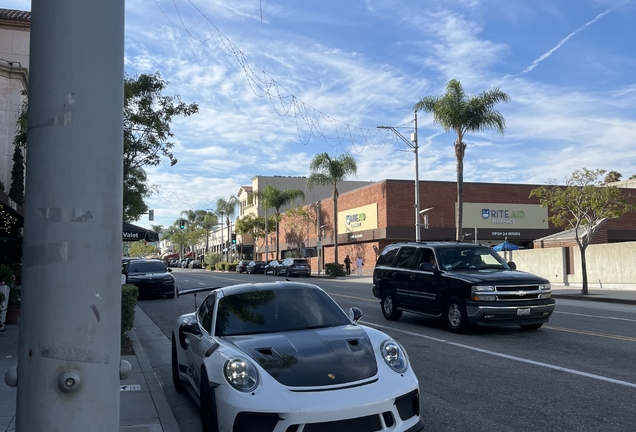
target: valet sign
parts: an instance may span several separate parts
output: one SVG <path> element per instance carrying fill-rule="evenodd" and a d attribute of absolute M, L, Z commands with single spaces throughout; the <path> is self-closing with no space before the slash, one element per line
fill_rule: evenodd
<path fill-rule="evenodd" d="M 377 229 L 377 203 L 351 209 L 344 211 L 338 212 L 338 228 L 339 234 L 348 233 L 372 229 Z"/>
<path fill-rule="evenodd" d="M 543 208 L 539 205 L 519 204 L 487 203 L 464 203 L 463 222 L 464 227 L 511 229 L 548 229 L 548 212 L 547 208 Z"/>

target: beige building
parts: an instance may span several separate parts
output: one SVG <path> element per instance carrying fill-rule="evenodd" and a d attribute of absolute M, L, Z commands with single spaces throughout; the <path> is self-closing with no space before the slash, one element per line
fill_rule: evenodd
<path fill-rule="evenodd" d="M 28 75 L 31 13 L 27 12 L 5 9 L 0 9 L 0 181 L 5 185 L 5 193 L 9 192 L 11 181 L 12 160 L 14 149 L 13 142 L 17 117 L 22 100 L 21 91 L 28 89 Z"/>

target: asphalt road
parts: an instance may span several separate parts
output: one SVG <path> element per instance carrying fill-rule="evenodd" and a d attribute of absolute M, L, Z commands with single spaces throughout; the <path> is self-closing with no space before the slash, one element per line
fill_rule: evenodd
<path fill-rule="evenodd" d="M 636 423 L 636 306 L 557 299 L 556 311 L 548 324 L 536 331 L 523 331 L 518 327 L 487 329 L 478 329 L 466 335 L 459 335 L 448 332 L 442 323 L 406 313 L 399 322 L 386 321 L 382 316 L 378 300 L 373 297 L 370 284 L 343 279 L 301 278 L 323 288 L 346 310 L 355 305 L 364 311 L 361 323 L 381 329 L 404 345 L 420 382 L 422 415 L 428 431 L 595 431 L 608 432 L 634 430 Z M 168 343 L 165 353 L 148 353 L 163 386 L 178 423 L 183 431 L 200 431 L 197 406 L 189 397 L 175 392 L 171 385 Z M 172 269 L 181 290 L 204 286 L 220 286 L 246 282 L 272 281 L 283 277 L 212 272 L 200 270 Z M 168 338 L 177 316 L 194 310 L 194 297 L 189 295 L 173 299 L 141 299 L 138 304 Z M 198 294 L 197 305 L 205 296 Z"/>

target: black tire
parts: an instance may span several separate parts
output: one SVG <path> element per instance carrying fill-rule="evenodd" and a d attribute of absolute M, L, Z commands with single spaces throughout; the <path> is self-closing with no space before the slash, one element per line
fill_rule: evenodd
<path fill-rule="evenodd" d="M 394 294 L 390 291 L 385 291 L 383 295 L 382 294 L 381 305 L 382 313 L 387 320 L 396 321 L 400 319 L 402 315 L 402 310 L 398 309 L 399 304 L 396 299 Z"/>
<path fill-rule="evenodd" d="M 173 334 L 172 341 L 172 360 L 171 364 L 173 385 L 175 389 L 179 394 L 185 391 L 184 383 L 179 379 L 178 364 L 178 360 L 177 356 L 175 339 Z"/>
<path fill-rule="evenodd" d="M 464 333 L 468 331 L 469 327 L 465 304 L 461 298 L 454 296 L 447 301 L 445 311 L 445 320 L 447 328 L 454 333 Z"/>
<path fill-rule="evenodd" d="M 289 269 L 286 269 L 285 273 L 285 277 L 290 277 L 290 273 Z"/>
<path fill-rule="evenodd" d="M 540 324 L 532 324 L 520 325 L 520 326 L 523 330 L 527 330 L 531 331 L 532 330 L 536 330 L 542 327 L 543 323 L 538 323 Z"/>
<path fill-rule="evenodd" d="M 200 411 L 202 432 L 219 432 L 217 415 L 214 394 L 209 384 L 207 374 L 204 369 L 201 374 L 200 395 Z"/>

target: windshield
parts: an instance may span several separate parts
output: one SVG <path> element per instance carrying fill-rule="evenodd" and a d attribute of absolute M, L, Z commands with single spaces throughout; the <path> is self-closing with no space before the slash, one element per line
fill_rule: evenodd
<path fill-rule="evenodd" d="M 159 262 L 132 262 L 129 266 L 128 273 L 152 273 L 167 272 L 166 268 L 163 263 Z"/>
<path fill-rule="evenodd" d="M 264 333 L 271 333 L 346 325 L 351 323 L 348 318 L 334 301 L 323 291 L 313 288 L 288 288 L 284 289 L 254 291 L 223 297 L 219 302 L 217 314 L 216 335 L 221 336 L 229 336 Z"/>
<path fill-rule="evenodd" d="M 494 251 L 488 247 L 472 248 L 474 247 L 467 248 L 459 246 L 457 247 L 440 249 L 436 252 L 438 261 L 441 269 L 449 270 L 458 269 L 463 270 L 478 269 L 510 269 L 506 262 Z"/>

